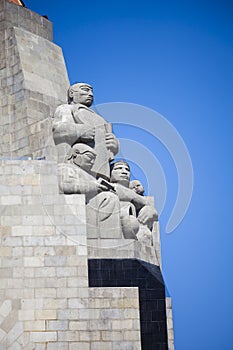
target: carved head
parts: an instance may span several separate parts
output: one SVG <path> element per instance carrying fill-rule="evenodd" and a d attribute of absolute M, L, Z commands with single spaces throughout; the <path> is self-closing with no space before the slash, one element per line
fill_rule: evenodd
<path fill-rule="evenodd" d="M 96 158 L 96 153 L 94 149 L 89 146 L 88 145 L 79 143 L 80 144 L 76 144 L 72 147 L 70 156 L 67 159 L 72 161 L 72 163 L 78 166 L 84 170 L 88 172 L 90 172 Z"/>
<path fill-rule="evenodd" d="M 118 183 L 126 187 L 129 187 L 130 177 L 130 168 L 128 163 L 122 160 L 121 162 L 121 160 L 111 164 L 111 171 L 110 182 L 114 183 Z"/>
<path fill-rule="evenodd" d="M 138 194 L 143 196 L 144 194 L 144 188 L 140 181 L 138 180 L 132 180 L 129 185 L 129 188 L 133 190 Z"/>
<path fill-rule="evenodd" d="M 93 91 L 92 86 L 86 83 L 78 83 L 71 85 L 69 89 L 68 90 L 68 103 L 71 104 L 75 104 L 80 103 L 88 107 L 90 107 L 92 104 L 94 98 L 93 97 Z"/>

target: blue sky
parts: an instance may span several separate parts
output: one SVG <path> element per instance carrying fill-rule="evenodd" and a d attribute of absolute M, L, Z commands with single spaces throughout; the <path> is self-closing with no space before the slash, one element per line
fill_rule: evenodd
<path fill-rule="evenodd" d="M 54 26 L 54 40 L 63 50 L 71 83 L 78 81 L 85 81 L 93 84 L 95 95 L 95 104 L 114 102 L 123 102 L 139 104 L 159 112 L 173 125 L 182 137 L 188 149 L 192 162 L 194 174 L 194 186 L 192 200 L 182 223 L 170 234 L 165 233 L 166 224 L 173 208 L 177 192 L 177 173 L 174 163 L 166 149 L 156 138 L 133 126 L 114 125 L 114 131 L 118 137 L 138 141 L 157 157 L 165 174 L 167 185 L 167 196 L 165 206 L 160 218 L 162 246 L 163 272 L 166 283 L 173 300 L 173 307 L 176 350 L 231 350 L 233 342 L 233 289 L 231 268 L 233 263 L 232 244 L 232 166 L 231 162 L 233 103 L 233 5 L 231 1 L 186 1 L 147 1 L 70 1 L 41 1 L 25 0 L 26 5 L 34 11 L 42 15 L 47 14 Z M 135 176 L 141 176 L 144 184 L 149 175 L 135 167 Z"/>

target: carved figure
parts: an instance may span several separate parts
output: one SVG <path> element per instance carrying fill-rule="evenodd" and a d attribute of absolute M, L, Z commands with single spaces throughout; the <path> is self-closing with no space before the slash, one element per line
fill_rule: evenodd
<path fill-rule="evenodd" d="M 144 195 L 144 188 L 140 181 L 138 180 L 132 180 L 129 185 L 129 188 L 133 190 L 138 194 L 142 196 Z"/>
<path fill-rule="evenodd" d="M 77 143 L 72 147 L 68 155 L 65 163 L 58 164 L 59 176 L 59 186 L 62 193 L 69 194 L 85 194 L 86 199 L 87 219 L 87 229 L 89 238 L 96 238 L 101 236 L 106 236 L 106 238 L 113 236 L 116 238 L 122 238 L 120 219 L 119 215 L 120 209 L 119 197 L 116 195 L 114 187 L 104 179 L 100 178 L 97 180 L 94 176 L 92 169 L 96 156 L 95 150 L 86 144 Z"/>
<path fill-rule="evenodd" d="M 129 188 L 130 180 L 130 168 L 128 163 L 124 161 L 117 161 L 111 165 L 111 173 L 110 182 L 114 184 L 114 187 L 118 196 L 120 200 L 121 208 L 121 216 L 123 233 L 126 238 L 133 238 L 137 237 L 138 240 L 146 242 L 151 244 L 151 231 L 154 222 L 158 220 L 158 215 L 156 209 L 152 206 L 150 204 L 148 199 L 137 193 L 133 190 Z"/>
<path fill-rule="evenodd" d="M 116 238 L 122 238 L 122 231 L 125 238 L 137 239 L 147 244 L 151 244 L 152 235 L 151 230 L 153 223 L 158 217 L 155 208 L 150 205 L 146 197 L 141 196 L 129 188 L 130 178 L 130 169 L 128 163 L 121 161 L 115 162 L 111 167 L 111 178 L 109 182 L 102 178 L 96 179 L 95 174 L 92 170 L 96 157 L 96 153 L 94 149 L 85 144 L 77 143 L 71 149 L 65 161 L 67 162 L 58 164 L 60 191 L 66 194 L 85 194 L 87 207 L 87 228 L 89 238 L 103 237 L 108 238 L 113 236 Z"/>
<path fill-rule="evenodd" d="M 64 161 L 67 153 L 74 144 L 79 143 L 84 143 L 95 149 L 96 158 L 95 159 L 92 170 L 99 175 L 108 179 L 110 174 L 109 162 L 113 159 L 114 155 L 118 152 L 119 147 L 119 143 L 118 141 L 112 132 L 111 125 L 107 123 L 104 119 L 89 108 L 93 102 L 93 90 L 90 84 L 84 83 L 78 83 L 71 86 L 68 91 L 68 103 L 61 105 L 56 109 L 53 122 L 53 137 L 58 151 L 59 163 Z"/>

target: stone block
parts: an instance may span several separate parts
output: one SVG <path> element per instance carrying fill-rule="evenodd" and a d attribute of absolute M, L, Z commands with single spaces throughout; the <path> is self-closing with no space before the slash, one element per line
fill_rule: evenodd
<path fill-rule="evenodd" d="M 63 331 L 68 330 L 69 326 L 68 328 L 68 320 L 61 320 L 57 321 L 47 321 L 46 324 L 47 330 L 51 331 L 55 330 L 53 331 Z"/>
<path fill-rule="evenodd" d="M 13 255 L 13 249 L 15 248 L 9 247 L 0 247 L 0 257 L 9 257 Z"/>
<path fill-rule="evenodd" d="M 11 205 L 20 204 L 18 205 L 22 204 L 22 197 L 20 196 L 9 195 L 7 196 L 1 196 L 1 204 L 4 205 Z"/>
<path fill-rule="evenodd" d="M 99 331 L 91 331 L 93 332 L 87 331 L 79 331 L 80 341 L 90 341 L 88 342 L 95 341 L 100 341 L 101 339 L 101 332 Z"/>
<path fill-rule="evenodd" d="M 91 350 L 112 350 L 113 348 L 112 346 L 114 345 L 110 342 L 92 342 L 91 345 Z"/>
<path fill-rule="evenodd" d="M 82 332 L 78 331 L 59 331 L 58 334 L 58 341 L 61 342 L 78 342 L 80 339 L 80 333 Z"/>
<path fill-rule="evenodd" d="M 89 329 L 88 324 L 86 321 L 71 321 L 69 324 L 69 329 L 72 331 L 79 331 L 84 330 L 84 331 Z M 77 312 L 76 315 L 77 317 Z"/>
<path fill-rule="evenodd" d="M 37 343 L 34 345 L 32 346 L 35 346 L 35 350 L 47 350 L 47 345 L 44 343 Z M 52 344 L 54 343 L 48 343 L 48 345 Z M 31 350 L 33 349 L 28 349 Z"/>
<path fill-rule="evenodd" d="M 112 329 L 113 330 L 131 330 L 133 328 L 133 324 L 132 320 L 128 319 L 126 320 L 113 320 L 111 321 Z"/>
<path fill-rule="evenodd" d="M 96 320 L 100 319 L 100 310 L 96 309 L 80 309 L 79 311 L 79 315 L 80 319 L 92 320 Z"/>
<path fill-rule="evenodd" d="M 62 289 L 64 288 L 59 288 L 57 291 L 57 297 L 60 298 L 70 298 L 74 297 L 75 298 L 80 296 L 79 294 L 79 290 L 81 289 L 77 288 L 70 288 Z"/>
<path fill-rule="evenodd" d="M 24 310 L 29 310 L 42 309 L 43 307 L 43 299 L 42 299 L 36 298 L 38 299 L 22 299 L 21 304 L 21 309 Z"/>
<path fill-rule="evenodd" d="M 90 350 L 90 343 L 88 342 L 73 342 L 69 344 L 69 350 Z"/>
<path fill-rule="evenodd" d="M 30 338 L 31 342 L 37 343 L 48 342 L 56 342 L 57 340 L 57 332 L 31 332 L 30 334 Z"/>
<path fill-rule="evenodd" d="M 24 324 L 24 330 L 27 331 L 45 331 L 46 329 L 45 325 L 45 321 L 41 321 L 42 320 L 38 321 L 25 321 Z"/>
<path fill-rule="evenodd" d="M 124 318 L 129 319 L 136 319 L 138 318 L 139 320 L 139 309 L 137 308 L 128 308 L 130 309 L 125 308 L 124 311 Z"/>
<path fill-rule="evenodd" d="M 121 331 L 101 331 L 101 339 L 103 339 L 103 341 L 123 341 L 123 332 Z"/>
<path fill-rule="evenodd" d="M 45 266 L 64 266 L 66 265 L 67 257 L 65 256 L 53 256 L 51 257 L 45 257 Z"/>
<path fill-rule="evenodd" d="M 41 267 L 45 265 L 44 262 L 44 257 L 24 257 L 24 266 L 27 267 Z"/>
<path fill-rule="evenodd" d="M 57 277 L 68 277 L 77 276 L 77 268 L 75 267 L 60 267 L 56 268 L 56 273 Z"/>
<path fill-rule="evenodd" d="M 124 340 L 127 341 L 140 341 L 140 333 L 137 329 L 137 331 L 133 330 L 126 330 L 128 331 L 124 331 Z"/>
<path fill-rule="evenodd" d="M 57 289 L 57 294 L 58 292 L 58 290 L 62 289 L 66 287 L 66 278 L 52 278 L 46 277 L 45 282 L 45 284 L 47 288 L 51 288 L 53 287 Z"/>
<path fill-rule="evenodd" d="M 69 350 L 69 344 L 66 342 L 59 342 L 61 341 L 54 343 L 48 343 L 46 350 Z"/>
<path fill-rule="evenodd" d="M 99 309 L 103 308 L 105 309 L 109 308 L 111 303 L 111 299 L 101 298 L 96 298 L 98 299 L 93 298 L 89 298 L 89 307 L 91 308 L 95 308 Z"/>
<path fill-rule="evenodd" d="M 79 310 L 77 309 L 65 309 L 65 308 L 62 310 L 58 310 L 58 314 L 57 318 L 60 320 L 65 320 L 67 319 L 71 321 L 73 320 L 77 320 L 79 317 Z M 70 323 L 69 328 L 71 330 L 76 330 L 74 327 L 73 329 Z"/>
<path fill-rule="evenodd" d="M 68 299 L 68 307 L 72 309 L 86 309 L 88 306 L 88 299 L 74 298 L 70 298 L 72 299 Z"/>
<path fill-rule="evenodd" d="M 113 329 L 112 326 L 112 322 L 110 322 L 107 320 L 89 320 L 89 326 L 91 331 L 96 330 L 100 330 L 100 331 L 104 330 L 108 330 Z"/>
<path fill-rule="evenodd" d="M 53 267 L 43 267 L 41 268 L 36 268 L 34 269 L 35 277 L 35 278 L 42 277 L 54 277 L 58 276 L 56 274 L 56 269 Z"/>
<path fill-rule="evenodd" d="M 58 314 L 60 308 L 62 310 L 67 308 L 67 300 L 66 298 L 62 299 L 46 298 L 45 297 L 43 305 L 45 309 L 58 309 Z"/>
<path fill-rule="evenodd" d="M 87 257 L 85 256 L 76 256 L 72 255 L 74 256 L 69 256 L 67 259 L 67 265 L 70 266 L 76 266 L 80 267 L 81 266 L 85 266 L 83 267 L 87 266 Z"/>
<path fill-rule="evenodd" d="M 121 319 L 123 315 L 123 312 L 119 309 L 104 309 L 106 310 L 101 310 L 100 314 L 102 319 Z"/>
<path fill-rule="evenodd" d="M 56 298 L 56 288 L 51 288 L 48 287 L 44 288 L 39 288 L 35 289 L 35 297 L 38 298 L 36 297 L 51 298 Z"/>
<path fill-rule="evenodd" d="M 20 321 L 31 321 L 35 320 L 35 317 L 34 310 L 19 310 L 18 316 Z"/>
<path fill-rule="evenodd" d="M 56 320 L 57 318 L 57 311 L 52 309 L 53 310 L 36 310 L 35 313 L 35 319 L 38 320 Z"/>
<path fill-rule="evenodd" d="M 45 242 L 44 238 L 42 237 L 32 237 L 28 236 L 30 237 L 23 237 L 23 246 L 28 247 L 44 246 L 43 247 L 46 245 Z M 14 245 L 18 245 L 20 244 L 16 244 Z M 19 239 L 18 237 L 17 239 Z"/>
<path fill-rule="evenodd" d="M 22 238 L 18 237 L 4 237 L 2 240 L 2 245 L 8 247 L 17 247 L 17 246 L 19 247 L 23 245 L 23 241 Z"/>

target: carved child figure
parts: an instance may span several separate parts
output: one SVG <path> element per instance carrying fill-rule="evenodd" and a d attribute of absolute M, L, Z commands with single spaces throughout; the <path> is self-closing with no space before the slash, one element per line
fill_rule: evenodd
<path fill-rule="evenodd" d="M 144 195 L 144 188 L 142 184 L 139 180 L 132 180 L 129 185 L 129 188 L 133 190 L 138 194 L 142 196 Z"/>

